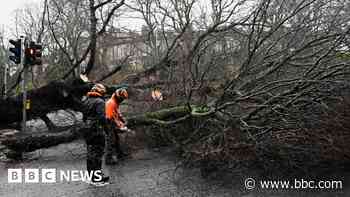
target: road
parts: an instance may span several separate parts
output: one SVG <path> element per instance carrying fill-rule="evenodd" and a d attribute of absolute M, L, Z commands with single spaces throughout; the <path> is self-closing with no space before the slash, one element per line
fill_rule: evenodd
<path fill-rule="evenodd" d="M 176 165 L 176 158 L 167 150 L 141 149 L 133 153 L 132 158 L 121 162 L 117 165 L 111 166 L 104 166 L 105 172 L 111 176 L 111 184 L 104 187 L 95 187 L 84 182 L 42 183 L 7 183 L 7 169 L 16 168 L 24 169 L 27 168 L 54 168 L 58 170 L 85 170 L 85 145 L 81 140 L 73 143 L 58 145 L 60 146 L 40 150 L 26 155 L 26 159 L 22 162 L 16 163 L 0 163 L 0 197 L 82 197 L 135 197 L 144 197 L 201 196 L 208 196 L 210 191 L 210 196 L 231 196 L 231 190 L 220 188 L 214 185 L 208 184 L 205 180 L 200 178 L 193 170 L 189 173 L 180 169 L 175 171 Z"/>
<path fill-rule="evenodd" d="M 219 181 L 215 181 L 202 178 L 199 174 L 198 170 L 190 169 L 176 168 L 177 159 L 170 149 L 159 149 L 142 148 L 133 152 L 132 158 L 125 160 L 114 166 L 104 166 L 105 172 L 111 176 L 111 184 L 104 187 L 95 187 L 83 182 L 40 183 L 8 183 L 7 178 L 7 169 L 14 168 L 37 168 L 41 169 L 46 168 L 55 168 L 59 170 L 85 170 L 85 144 L 81 141 L 75 141 L 75 142 L 33 152 L 25 155 L 26 159 L 21 162 L 12 163 L 4 162 L 0 162 L 0 196 L 3 197 L 181 197 L 253 197 L 289 197 L 300 196 L 311 197 L 350 196 L 350 189 L 344 189 L 329 193 L 317 193 L 307 192 L 303 193 L 279 192 L 273 191 L 261 193 L 258 191 L 248 191 L 244 189 L 243 178 L 239 176 L 231 180 L 231 185 L 221 185 Z"/>

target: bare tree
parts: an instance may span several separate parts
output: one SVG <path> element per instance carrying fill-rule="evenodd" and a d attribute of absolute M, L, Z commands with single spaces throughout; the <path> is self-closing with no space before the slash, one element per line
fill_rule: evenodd
<path fill-rule="evenodd" d="M 298 0 L 290 1 L 268 0 L 251 1 L 247 0 L 213 0 L 209 1 L 185 0 L 176 1 L 142 0 L 127 2 L 127 7 L 140 18 L 145 26 L 143 35 L 135 36 L 142 45 L 134 44 L 149 61 L 145 70 L 126 80 L 135 88 L 160 87 L 168 92 L 165 96 L 165 100 L 174 99 L 166 105 L 178 107 L 163 110 L 149 116 L 145 115 L 140 122 L 158 125 L 171 131 L 175 128 L 177 132 L 184 130 L 189 131 L 178 135 L 169 135 L 172 141 L 190 155 L 204 161 L 213 160 L 226 161 L 239 160 L 235 151 L 241 152 L 269 166 L 276 158 L 299 167 L 311 153 L 317 162 L 328 157 L 331 151 L 340 153 L 337 158 L 349 159 L 349 150 L 340 139 L 349 139 L 344 131 L 309 130 L 320 125 L 318 119 L 335 108 L 335 100 L 341 100 L 343 94 L 347 93 L 349 73 L 349 5 L 348 1 L 330 0 Z M 61 2 L 53 1 L 51 9 L 47 8 L 49 29 L 55 43 L 52 47 L 54 52 L 58 49 L 69 62 L 69 71 L 64 73 L 63 78 L 67 78 L 88 57 L 86 70 L 87 75 L 94 69 L 101 69 L 96 63 L 99 37 L 108 31 L 108 25 L 117 11 L 124 5 L 124 1 L 99 1 L 89 0 L 76 2 L 66 10 Z M 84 92 L 81 87 L 88 88 L 83 84 L 79 84 L 79 94 L 64 84 L 59 83 L 58 91 L 53 94 L 65 101 L 69 98 L 79 98 Z M 48 107 L 57 108 L 64 106 L 51 102 Z M 84 17 L 71 19 L 71 13 L 79 14 Z M 141 80 L 155 74 L 154 80 Z M 63 103 L 78 110 L 78 105 Z M 167 115 L 157 117 L 158 113 Z M 325 145 L 321 139 L 327 139 Z"/>
<path fill-rule="evenodd" d="M 141 15 L 150 32 L 149 39 L 157 28 L 162 30 L 164 35 L 168 32 L 176 32 L 177 39 L 163 38 L 168 41 L 173 41 L 174 47 L 167 47 L 164 54 L 157 64 L 136 76 L 141 77 L 158 70 L 166 70 L 169 76 L 173 76 L 176 85 L 182 84 L 182 88 L 173 89 L 178 95 L 176 104 L 187 104 L 191 112 L 189 115 L 181 117 L 181 121 L 195 117 L 218 117 L 217 123 L 220 127 L 215 128 L 218 134 L 209 133 L 207 139 L 212 141 L 213 135 L 221 139 L 227 134 L 218 130 L 236 132 L 235 128 L 240 130 L 246 141 L 258 147 L 257 152 L 264 155 L 267 149 L 266 145 L 272 143 L 269 136 L 275 137 L 277 131 L 286 130 L 286 135 L 293 131 L 305 137 L 301 130 L 305 129 L 318 124 L 317 118 L 332 105 L 329 98 L 339 96 L 339 90 L 348 84 L 349 59 L 338 57 L 348 51 L 349 19 L 346 1 L 334 1 L 330 0 L 320 1 L 311 0 L 301 1 L 284 1 L 262 0 L 257 2 L 243 1 L 211 1 L 209 15 L 202 14 L 195 18 L 194 7 L 204 8 L 209 6 L 195 1 L 172 2 L 136 1 L 136 6 L 131 7 Z M 204 91 L 212 97 L 211 102 L 204 102 L 205 108 L 198 108 L 198 94 Z M 224 81 L 222 77 L 228 66 L 233 72 Z M 287 138 L 284 148 L 298 146 L 290 143 L 295 138 Z M 173 61 L 172 65 L 167 64 L 169 59 Z M 202 89 L 209 84 L 209 90 Z M 149 12 L 153 9 L 161 11 L 157 12 Z M 198 129 L 194 129 L 193 134 L 198 133 Z M 155 20 L 159 18 L 166 18 L 163 20 Z M 216 122 L 210 118 L 209 122 Z M 221 142 L 218 146 L 224 146 Z M 305 155 L 311 153 L 306 151 Z M 319 152 L 318 156 L 323 157 Z M 218 86 L 213 85 L 218 82 Z"/>

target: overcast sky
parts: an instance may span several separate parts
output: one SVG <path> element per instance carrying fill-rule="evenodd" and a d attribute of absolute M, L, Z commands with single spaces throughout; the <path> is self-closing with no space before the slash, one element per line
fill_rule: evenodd
<path fill-rule="evenodd" d="M 14 10 L 18 9 L 23 8 L 28 4 L 31 4 L 40 2 L 42 0 L 11 0 L 7 1 L 1 1 L 3 2 L 1 6 L 0 7 L 0 25 L 1 29 L 4 29 L 7 34 L 9 29 L 9 28 L 13 28 L 14 12 Z"/>

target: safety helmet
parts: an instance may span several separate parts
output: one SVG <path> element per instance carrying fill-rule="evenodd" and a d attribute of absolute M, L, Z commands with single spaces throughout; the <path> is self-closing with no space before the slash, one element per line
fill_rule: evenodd
<path fill-rule="evenodd" d="M 121 89 L 117 89 L 115 92 L 115 94 L 116 98 L 123 99 L 123 100 L 128 98 L 128 93 L 126 89 L 122 88 Z"/>
<path fill-rule="evenodd" d="M 100 93 L 101 94 L 105 94 L 106 92 L 106 87 L 102 84 L 98 84 L 100 83 L 96 84 L 92 87 L 91 91 Z"/>

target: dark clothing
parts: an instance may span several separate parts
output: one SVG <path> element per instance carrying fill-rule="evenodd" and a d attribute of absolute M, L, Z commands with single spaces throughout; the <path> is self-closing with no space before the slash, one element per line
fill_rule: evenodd
<path fill-rule="evenodd" d="M 83 102 L 84 107 L 85 105 L 84 114 L 84 119 L 87 120 L 96 120 L 102 122 L 100 123 L 105 123 L 106 118 L 105 117 L 105 102 L 102 96 L 102 95 L 99 94 L 94 92 L 89 92 L 88 95 L 87 100 L 86 98 Z"/>
<path fill-rule="evenodd" d="M 94 173 L 90 171 L 102 170 L 102 159 L 104 152 L 105 142 L 104 129 L 106 121 L 105 116 L 105 102 L 103 99 L 102 95 L 98 94 L 94 92 L 89 92 L 87 99 L 83 102 L 85 107 L 84 111 L 84 115 L 85 123 L 91 126 L 88 132 L 84 133 L 84 138 L 86 142 L 87 148 L 87 170 L 92 173 Z"/>
<path fill-rule="evenodd" d="M 118 134 L 118 130 L 112 121 L 108 121 L 105 131 L 106 137 L 106 160 L 111 159 L 114 153 L 115 153 L 118 155 L 116 156 L 124 154 L 123 153 L 120 144 L 120 139 Z"/>
<path fill-rule="evenodd" d="M 86 163 L 88 172 L 94 171 L 103 169 L 102 168 L 102 158 L 104 153 L 105 143 L 105 139 L 103 131 L 103 125 L 100 124 L 96 122 L 96 123 L 91 126 L 90 131 L 85 137 L 85 139 L 87 147 L 87 161 Z"/>

